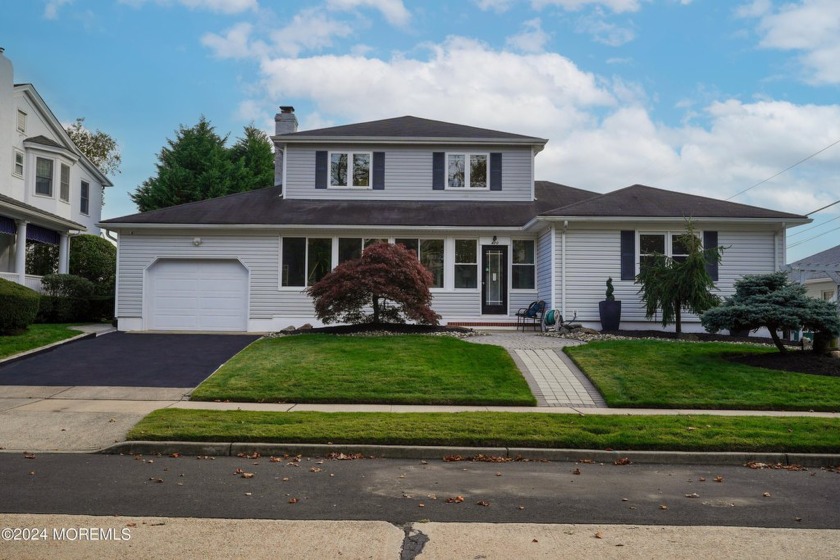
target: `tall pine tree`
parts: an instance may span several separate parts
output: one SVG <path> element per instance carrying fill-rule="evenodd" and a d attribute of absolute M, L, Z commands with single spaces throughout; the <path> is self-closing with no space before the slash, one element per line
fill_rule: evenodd
<path fill-rule="evenodd" d="M 158 155 L 157 175 L 148 179 L 130 195 L 140 211 L 147 211 L 273 185 L 273 160 L 270 141 L 267 136 L 251 126 L 245 128 L 245 136 L 231 148 L 226 147 L 227 136 L 220 137 L 210 122 L 203 115 L 197 124 L 188 128 L 181 125 L 174 140 L 167 140 L 167 144 Z"/>

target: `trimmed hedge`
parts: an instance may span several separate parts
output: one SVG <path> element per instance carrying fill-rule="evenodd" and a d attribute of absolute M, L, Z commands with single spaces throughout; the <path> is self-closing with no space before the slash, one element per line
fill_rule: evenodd
<path fill-rule="evenodd" d="M 8 334 L 23 330 L 35 321 L 39 307 L 39 294 L 32 289 L 4 279 L 0 279 L 0 334 Z"/>
<path fill-rule="evenodd" d="M 43 323 L 95 322 L 112 319 L 114 312 L 114 296 L 105 296 L 95 295 L 95 285 L 87 279 L 66 273 L 43 276 L 42 283 L 45 292 L 41 297 L 41 303 L 37 321 Z"/>

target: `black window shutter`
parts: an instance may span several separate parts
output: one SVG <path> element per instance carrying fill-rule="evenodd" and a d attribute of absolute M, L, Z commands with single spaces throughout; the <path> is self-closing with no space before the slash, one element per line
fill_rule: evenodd
<path fill-rule="evenodd" d="M 385 152 L 373 152 L 372 188 L 375 190 L 384 190 L 385 161 Z"/>
<path fill-rule="evenodd" d="M 704 249 L 709 249 L 718 247 L 718 231 L 704 231 L 703 236 L 703 243 Z M 707 272 L 714 282 L 719 280 L 719 266 L 717 262 L 707 262 L 706 267 Z"/>
<path fill-rule="evenodd" d="M 327 151 L 316 151 L 315 158 L 316 162 L 315 177 L 315 188 L 319 189 L 323 189 L 327 188 L 328 166 L 328 155 Z"/>
<path fill-rule="evenodd" d="M 489 187 L 491 191 L 502 191 L 502 153 L 490 153 L 490 168 L 489 173 L 490 185 Z"/>
<path fill-rule="evenodd" d="M 621 238 L 620 258 L 621 270 L 621 280 L 635 280 L 635 231 L 631 230 L 623 230 L 620 232 Z"/>
<path fill-rule="evenodd" d="M 445 152 L 433 152 L 433 190 L 445 190 Z"/>

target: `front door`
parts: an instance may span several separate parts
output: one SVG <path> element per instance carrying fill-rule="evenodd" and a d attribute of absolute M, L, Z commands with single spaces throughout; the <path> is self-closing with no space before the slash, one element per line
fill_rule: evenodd
<path fill-rule="evenodd" d="M 482 315 L 499 314 L 507 315 L 507 299 L 508 289 L 507 272 L 508 268 L 507 264 L 508 246 L 488 245 L 483 245 L 482 250 Z"/>

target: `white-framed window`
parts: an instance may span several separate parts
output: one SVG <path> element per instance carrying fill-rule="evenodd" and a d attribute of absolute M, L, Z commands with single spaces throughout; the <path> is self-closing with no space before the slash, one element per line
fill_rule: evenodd
<path fill-rule="evenodd" d="M 360 238 L 338 238 L 338 265 L 346 261 L 360 258 L 362 253 L 363 245 L 362 246 L 363 240 Z"/>
<path fill-rule="evenodd" d="M 684 232 L 679 233 L 667 232 L 644 232 L 639 234 L 639 241 L 638 245 L 639 249 L 638 260 L 640 270 L 653 261 L 657 255 L 670 257 L 677 261 L 681 262 L 686 260 L 688 255 L 689 249 L 681 240 Z"/>
<path fill-rule="evenodd" d="M 283 237 L 281 245 L 282 249 L 281 264 L 281 287 L 304 287 L 313 285 L 325 276 L 332 268 L 332 238 Z"/>
<path fill-rule="evenodd" d="M 511 288 L 516 289 L 531 290 L 535 289 L 535 244 L 534 240 L 512 240 L 512 262 L 511 266 L 512 270 Z"/>
<path fill-rule="evenodd" d="M 60 165 L 60 187 L 59 194 L 60 200 L 65 202 L 69 202 L 70 190 L 70 166 L 62 163 Z"/>
<path fill-rule="evenodd" d="M 329 183 L 329 188 L 371 188 L 372 152 L 330 152 L 329 157 L 330 172 Z"/>
<path fill-rule="evenodd" d="M 90 193 L 90 187 L 89 183 L 85 181 L 81 181 L 80 188 L 80 212 L 85 215 L 89 215 Z"/>
<path fill-rule="evenodd" d="M 17 177 L 23 178 L 24 170 L 24 154 L 21 150 L 13 149 L 13 159 L 12 174 Z"/>
<path fill-rule="evenodd" d="M 16 124 L 18 132 L 25 133 L 26 131 L 26 120 L 27 114 L 21 110 L 17 110 L 17 120 Z"/>
<path fill-rule="evenodd" d="M 473 239 L 455 239 L 455 246 L 454 277 L 454 289 L 476 289 L 478 276 L 478 258 L 477 241 Z"/>
<path fill-rule="evenodd" d="M 403 244 L 407 249 L 417 252 L 421 264 L 432 274 L 433 280 L 432 288 L 444 288 L 444 261 L 445 254 L 444 243 L 444 239 L 395 238 L 395 244 Z"/>
<path fill-rule="evenodd" d="M 489 153 L 446 153 L 446 160 L 447 177 L 446 184 L 446 189 L 489 189 Z"/>
<path fill-rule="evenodd" d="M 834 299 L 834 290 L 823 290 L 821 296 L 822 294 L 822 299 L 825 301 L 833 301 Z"/>
<path fill-rule="evenodd" d="M 49 197 L 53 197 L 53 184 L 54 164 L 53 160 L 45 158 L 37 157 L 36 160 L 36 169 L 35 194 Z"/>

